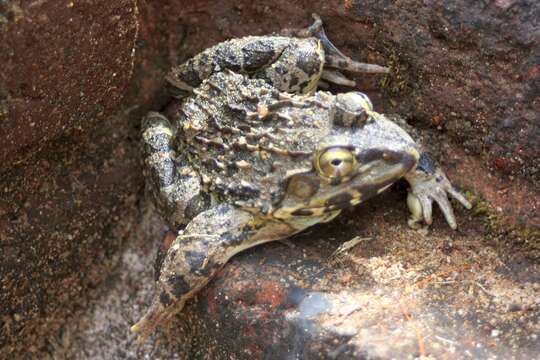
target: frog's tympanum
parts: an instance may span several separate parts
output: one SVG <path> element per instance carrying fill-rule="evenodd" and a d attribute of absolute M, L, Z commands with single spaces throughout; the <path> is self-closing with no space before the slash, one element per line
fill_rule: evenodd
<path fill-rule="evenodd" d="M 152 112 L 143 119 L 142 133 L 147 180 L 157 208 L 173 227 L 185 226 L 170 247 L 161 267 L 158 284 L 159 290 L 148 312 L 132 329 L 144 339 L 159 324 L 182 309 L 185 303 L 210 281 L 232 256 L 245 249 L 267 242 L 286 238 L 315 224 L 332 220 L 341 210 L 358 204 L 384 191 L 399 179 L 404 178 L 412 185 L 407 201 L 412 214 L 409 224 L 416 228 L 421 222 L 432 223 L 432 201 L 439 205 L 450 227 L 455 228 L 456 224 L 447 193 L 469 209 L 470 205 L 452 186 L 442 171 L 419 144 L 400 126 L 374 111 L 368 96 L 356 91 L 337 94 L 316 90 L 320 80 L 354 86 L 339 70 L 359 72 L 388 72 L 385 67 L 355 62 L 336 49 L 324 35 L 319 18 L 316 22 L 310 28 L 281 35 L 233 39 L 206 50 L 172 71 L 168 78 L 177 98 L 165 113 Z"/>

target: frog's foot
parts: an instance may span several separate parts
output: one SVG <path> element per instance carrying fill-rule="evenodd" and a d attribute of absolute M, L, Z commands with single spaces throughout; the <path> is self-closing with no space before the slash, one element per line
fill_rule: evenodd
<path fill-rule="evenodd" d="M 364 63 L 355 61 L 341 52 L 328 38 L 325 33 L 320 16 L 316 14 L 312 14 L 315 22 L 307 28 L 303 29 L 286 29 L 281 32 L 282 35 L 303 38 L 314 37 L 320 40 L 325 52 L 325 61 L 324 65 L 325 69 L 330 68 L 358 73 L 389 73 L 390 69 L 386 67 L 374 64 Z M 348 79 L 336 70 L 332 70 L 325 75 L 323 71 L 323 79 L 340 85 L 351 86 L 355 85 L 354 81 Z"/>
<path fill-rule="evenodd" d="M 298 230 L 292 229 L 287 224 L 275 223 L 266 224 L 256 220 L 253 215 L 226 204 L 221 204 L 196 216 L 178 236 L 169 249 L 161 269 L 158 284 L 159 292 L 155 297 L 149 310 L 145 316 L 131 328 L 131 332 L 140 333 L 139 341 L 144 341 L 154 330 L 161 323 L 167 320 L 181 310 L 186 302 L 196 295 L 198 291 L 206 285 L 227 262 L 235 254 L 258 244 L 287 237 Z"/>
<path fill-rule="evenodd" d="M 315 37 L 320 40 L 325 52 L 325 62 L 324 66 L 326 72 L 326 68 L 330 68 L 358 73 L 389 73 L 390 69 L 386 67 L 374 64 L 364 63 L 355 61 L 341 52 L 328 38 L 326 35 L 323 27 L 321 18 L 316 14 L 312 14 L 314 22 L 311 26 L 306 29 L 299 30 L 294 34 L 298 37 Z M 331 70 L 325 75 L 323 71 L 323 79 L 340 85 L 351 86 L 355 86 L 354 82 L 335 70 Z"/>
<path fill-rule="evenodd" d="M 161 302 L 154 299 L 150 308 L 143 317 L 135 324 L 130 328 L 130 332 L 138 334 L 137 341 L 140 343 L 144 342 L 148 337 L 156 328 L 160 323 L 164 322 L 165 319 L 169 317 L 170 309 Z M 175 313 L 181 311 L 183 304 L 180 306 L 175 304 L 176 309 Z"/>
<path fill-rule="evenodd" d="M 440 169 L 437 169 L 431 174 L 416 170 L 406 177 L 412 188 L 408 193 L 407 202 L 409 208 L 411 212 L 411 216 L 408 222 L 409 226 L 416 229 L 421 228 L 421 222 L 425 222 L 429 226 L 432 222 L 432 203 L 435 201 L 443 213 L 447 222 L 452 229 L 456 229 L 457 227 L 455 216 L 451 205 L 448 198 L 448 194 L 462 204 L 465 208 L 470 209 L 471 205 L 463 195 L 454 188 L 446 176 Z"/>
<path fill-rule="evenodd" d="M 325 80 L 332 83 L 339 85 L 353 87 L 356 85 L 355 81 L 349 79 L 343 75 L 343 74 L 336 70 L 326 69 L 324 69 L 321 75 L 321 79 Z"/>

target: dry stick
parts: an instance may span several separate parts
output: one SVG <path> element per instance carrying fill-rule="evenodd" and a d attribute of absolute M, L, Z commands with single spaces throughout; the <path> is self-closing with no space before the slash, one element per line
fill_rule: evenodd
<path fill-rule="evenodd" d="M 405 306 L 403 302 L 404 301 L 400 301 L 400 305 L 402 312 L 406 319 L 410 324 L 414 331 L 417 339 L 418 345 L 418 351 L 421 357 L 427 357 L 427 353 L 426 353 L 424 340 L 420 332 L 420 330 L 416 324 L 416 322 L 412 316 L 409 311 Z"/>

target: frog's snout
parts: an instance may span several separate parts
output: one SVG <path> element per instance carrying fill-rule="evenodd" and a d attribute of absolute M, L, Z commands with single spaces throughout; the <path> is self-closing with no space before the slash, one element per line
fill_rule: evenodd
<path fill-rule="evenodd" d="M 414 168 L 418 160 L 419 155 L 416 149 L 412 148 L 405 151 L 398 151 L 371 149 L 360 153 L 357 158 L 359 165 L 356 176 L 352 180 L 350 186 L 354 191 L 361 195 L 363 200 L 371 197 L 387 189 L 393 183 L 404 176 Z"/>

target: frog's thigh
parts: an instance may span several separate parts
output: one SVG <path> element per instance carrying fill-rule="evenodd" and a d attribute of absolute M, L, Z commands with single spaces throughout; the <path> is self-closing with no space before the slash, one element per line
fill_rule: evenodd
<path fill-rule="evenodd" d="M 188 166 L 178 168 L 175 162 L 176 155 L 173 147 L 174 131 L 166 117 L 156 112 L 151 112 L 143 119 L 142 132 L 145 165 L 145 173 L 148 179 L 147 183 L 151 190 L 157 208 L 172 226 L 183 224 L 202 210 L 206 205 L 205 197 L 201 193 L 200 180 Z"/>
<path fill-rule="evenodd" d="M 227 204 L 223 203 L 196 216 L 179 235 L 171 246 L 162 267 L 159 280 L 162 287 L 173 299 L 180 300 L 204 286 L 231 257 L 244 250 L 263 243 L 288 237 L 298 231 L 287 224 L 274 222 L 262 222 L 249 213 Z"/>
<path fill-rule="evenodd" d="M 264 79 L 269 83 L 282 91 L 296 93 L 309 93 L 315 90 L 323 69 L 324 61 L 324 51 L 319 41 L 314 38 L 308 38 L 306 39 L 291 39 L 290 44 L 283 51 L 279 57 L 269 66 L 257 73 L 255 77 Z"/>
<path fill-rule="evenodd" d="M 179 66 L 172 68 L 166 79 L 170 85 L 185 95 L 190 92 L 213 74 L 220 71 L 229 70 L 243 74 L 250 73 L 254 73 L 270 65 L 278 59 L 280 55 L 287 46 L 290 40 L 282 37 L 262 36 L 250 36 L 245 38 L 233 39 L 221 43 L 203 51 Z"/>
<path fill-rule="evenodd" d="M 154 300 L 149 311 L 131 330 L 141 333 L 143 339 L 160 323 L 181 310 L 187 300 L 191 298 L 212 279 L 233 255 L 248 248 L 262 243 L 287 237 L 297 231 L 285 224 L 278 223 L 269 224 L 258 224 L 253 215 L 226 204 L 221 204 L 196 216 L 179 235 L 169 249 L 161 270 L 158 286 L 159 293 Z"/>

